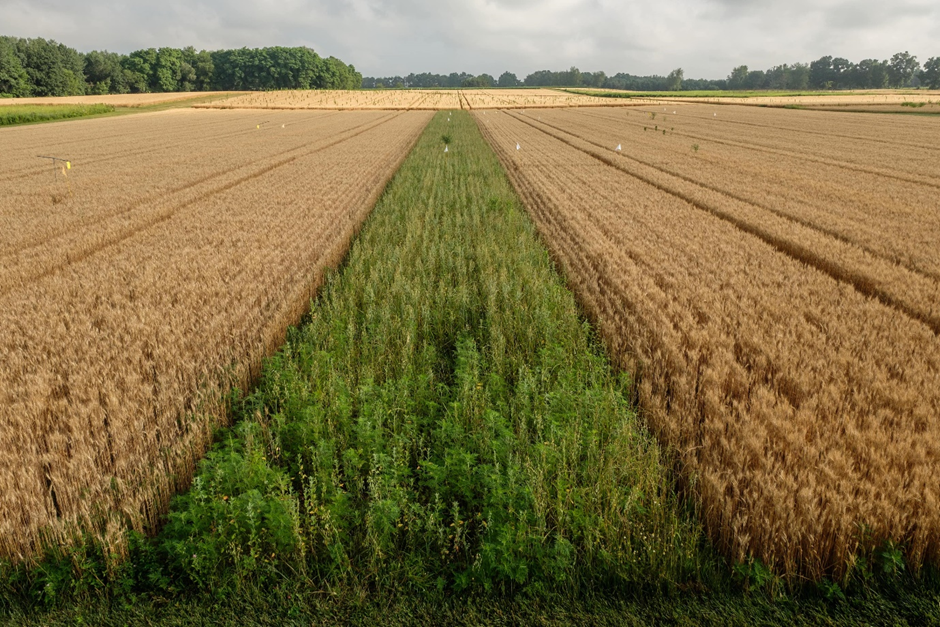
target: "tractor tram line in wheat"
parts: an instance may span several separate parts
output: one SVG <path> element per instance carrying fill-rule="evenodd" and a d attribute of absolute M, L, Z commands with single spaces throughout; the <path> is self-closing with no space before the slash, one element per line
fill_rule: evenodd
<path fill-rule="evenodd" d="M 684 174 L 681 170 L 661 166 L 626 153 L 614 157 L 609 148 L 580 133 L 574 125 L 560 127 L 547 122 L 535 122 L 519 115 L 519 120 L 550 135 L 591 156 L 642 181 L 714 215 L 763 240 L 781 252 L 850 284 L 863 294 L 874 297 L 925 324 L 936 332 L 940 332 L 940 286 L 930 272 L 913 267 L 904 267 L 881 251 L 866 247 L 864 242 L 853 241 L 834 226 L 809 221 L 775 208 L 773 204 L 749 199 L 724 186 Z"/>

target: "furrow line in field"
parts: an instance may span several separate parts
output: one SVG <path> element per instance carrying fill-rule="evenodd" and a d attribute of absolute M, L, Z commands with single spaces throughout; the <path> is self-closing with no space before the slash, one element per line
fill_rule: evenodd
<path fill-rule="evenodd" d="M 832 158 L 815 156 L 811 154 L 795 152 L 752 143 L 746 143 L 729 139 L 723 139 L 712 136 L 696 134 L 691 132 L 678 129 L 670 132 L 677 135 L 701 141 L 730 146 L 746 150 L 798 159 L 804 161 L 866 174 L 884 177 L 907 183 L 927 186 L 940 189 L 940 182 L 933 178 L 918 177 L 895 171 L 861 165 Z M 636 122 L 620 120 L 636 127 L 643 127 L 644 125 Z"/>
<path fill-rule="evenodd" d="M 934 245 L 940 236 L 940 216 L 930 209 L 936 202 L 934 189 L 917 187 L 904 182 L 859 175 L 845 176 L 845 172 L 834 166 L 822 166 L 792 157 L 768 156 L 714 144 L 706 145 L 702 154 L 693 151 L 680 139 L 642 132 L 621 125 L 625 116 L 597 117 L 584 112 L 559 112 L 539 117 L 568 132 L 610 150 L 619 141 L 623 141 L 623 154 L 653 167 L 725 192 L 746 202 L 783 214 L 788 218 L 840 238 L 890 262 L 940 280 L 940 254 Z M 906 163 L 910 172 L 926 165 L 919 156 L 898 154 L 886 159 L 891 163 Z M 874 153 L 867 158 L 885 158 L 881 153 Z"/>
<path fill-rule="evenodd" d="M 132 212 L 149 203 L 165 203 L 167 199 L 209 181 L 223 177 L 239 170 L 256 167 L 256 162 L 245 163 L 240 154 L 238 164 L 225 167 L 220 170 L 210 171 L 205 175 L 168 189 L 160 189 L 113 210 L 96 214 L 90 219 L 83 216 L 80 223 L 65 221 L 57 225 L 51 231 L 34 238 L 25 238 L 14 243 L 7 244 L 0 253 L 0 259 L 16 255 L 25 250 L 45 245 L 59 236 L 72 234 L 76 237 L 83 237 L 83 231 L 75 232 L 76 226 L 85 229 Z M 310 144 L 306 138 L 298 138 L 299 144 L 264 156 L 263 159 L 273 159 L 295 152 L 309 149 Z M 335 136 L 354 131 L 376 121 L 370 120 L 360 124 L 331 133 Z M 193 155 L 189 154 L 183 163 L 188 167 L 193 166 L 198 157 L 194 159 Z M 317 137 L 316 140 L 330 139 L 331 135 L 324 137 Z M 239 130 L 238 133 L 228 135 L 227 138 L 243 133 Z M 144 153 L 149 154 L 157 151 L 149 150 Z"/>
<path fill-rule="evenodd" d="M 126 134 L 92 134 L 72 140 L 57 140 L 53 150 L 38 145 L 35 152 L 40 153 L 54 152 L 59 156 L 67 157 L 82 165 L 99 163 L 137 157 L 158 152 L 164 144 L 183 138 L 190 139 L 192 129 L 164 131 L 156 128 L 153 132 L 137 141 L 128 139 Z M 120 151 L 89 159 L 76 159 L 72 145 L 86 149 L 91 140 L 102 145 L 113 140 L 123 140 L 129 145 Z M 27 163 L 16 169 L 5 168 L 5 172 L 0 178 L 0 183 L 23 179 L 48 173 L 48 163 Z M 238 131 L 219 136 L 221 138 L 228 138 L 242 131 Z M 210 125 L 224 127 L 225 123 L 215 123 Z M 99 120 L 90 120 L 86 122 L 96 122 Z M 200 127 L 201 132 L 206 127 Z"/>
<path fill-rule="evenodd" d="M 891 252 L 874 248 L 864 241 L 850 236 L 832 227 L 822 224 L 819 219 L 813 220 L 790 211 L 777 208 L 736 191 L 733 184 L 721 186 L 682 172 L 676 167 L 668 167 L 647 159 L 642 158 L 629 150 L 617 152 L 618 156 L 722 195 L 769 212 L 784 220 L 790 221 L 838 240 L 847 245 L 855 247 L 876 258 L 880 258 L 889 264 L 901 266 L 912 272 L 940 281 L 940 273 L 918 265 L 907 259 L 899 256 L 896 251 Z M 582 140 L 604 151 L 613 153 L 608 145 L 603 144 L 574 129 L 564 127 L 557 123 L 540 120 L 539 123 Z M 622 119 L 613 120 L 606 117 L 597 117 L 603 121 L 621 122 Z"/>
<path fill-rule="evenodd" d="M 162 135 L 157 132 L 154 139 L 159 138 L 158 142 L 145 139 L 133 142 L 133 147 L 124 150 L 86 159 L 76 160 L 74 165 L 82 167 L 136 158 L 159 153 L 164 150 L 166 144 L 172 142 L 173 138 Z M 48 164 L 38 166 L 31 166 L 18 173 L 0 177 L 0 183 L 16 180 L 27 179 L 34 176 L 47 174 Z M 246 125 L 246 128 L 212 136 L 213 141 L 222 141 L 241 136 L 248 136 L 258 131 L 254 128 Z M 88 137 L 58 145 L 63 147 L 69 143 L 74 143 L 81 146 L 88 144 Z M 192 143 L 192 129 L 186 129 L 187 133 L 179 133 Z M 108 139 L 96 135 L 93 139 L 97 142 Z M 199 130 L 201 134 L 205 134 L 206 126 L 200 125 Z M 322 116 L 325 120 L 327 116 L 334 115 L 338 112 L 329 112 Z M 301 121 L 315 119 L 319 116 L 309 116 Z M 58 152 L 69 155 L 73 160 L 70 152 L 64 152 L 61 147 Z M 228 123 L 219 123 L 218 126 L 225 127 Z"/>
<path fill-rule="evenodd" d="M 278 168 L 302 158 L 325 150 L 356 137 L 392 120 L 401 112 L 384 117 L 374 123 L 368 123 L 356 127 L 357 131 L 308 151 L 281 159 L 274 163 L 252 171 L 237 178 L 203 191 L 194 197 L 174 206 L 159 208 L 152 214 L 133 220 L 137 216 L 129 216 L 133 223 L 118 227 L 115 232 L 100 234 L 99 239 L 88 242 L 83 240 L 87 235 L 79 231 L 74 238 L 76 247 L 81 246 L 78 250 L 58 246 L 54 252 L 44 247 L 30 255 L 23 255 L 21 250 L 8 256 L 16 255 L 16 263 L 5 265 L 0 273 L 0 297 L 59 271 L 65 267 L 82 261 L 134 235 L 169 219 L 178 213 L 210 197 L 262 176 Z M 183 187 L 180 191 L 187 190 L 205 181 L 213 180 L 242 168 L 236 168 Z M 130 208 L 112 216 L 120 218 L 135 208 Z M 293 149 L 286 152 L 294 152 L 299 149 Z"/>
<path fill-rule="evenodd" d="M 940 333 L 940 285 L 937 281 L 887 261 L 838 239 L 832 239 L 814 227 L 795 222 L 785 215 L 781 215 L 697 182 L 648 165 L 627 155 L 608 154 L 597 149 L 597 145 L 553 126 L 554 133 L 541 127 L 551 125 L 511 114 L 516 119 L 578 150 L 663 192 L 679 198 L 697 208 L 728 222 L 743 231 L 759 238 L 784 254 L 821 271 L 835 279 L 852 285 L 858 291 L 896 309 L 911 318 L 926 325 L 935 333 Z M 624 165 L 623 158 L 632 160 L 640 166 L 652 169 L 654 173 L 643 173 Z M 735 210 L 724 209 L 731 204 Z"/>
<path fill-rule="evenodd" d="M 780 126 L 776 124 L 766 124 L 730 119 L 726 116 L 719 120 L 721 124 L 727 124 L 752 127 L 772 132 L 781 132 L 804 135 L 810 137 L 830 137 L 849 140 L 855 142 L 867 142 L 936 152 L 940 152 L 940 147 L 927 143 L 920 144 L 900 141 L 866 135 L 853 135 L 831 132 L 815 129 L 798 128 L 789 126 Z M 708 116 L 703 116 L 692 114 L 691 116 L 698 120 L 709 120 Z M 707 105 L 698 105 L 703 107 Z"/>

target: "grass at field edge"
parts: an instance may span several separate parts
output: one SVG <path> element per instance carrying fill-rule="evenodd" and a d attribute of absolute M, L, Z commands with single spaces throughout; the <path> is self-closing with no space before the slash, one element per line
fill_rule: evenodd
<path fill-rule="evenodd" d="M 62 122 L 113 117 L 180 108 L 186 108 L 196 104 L 226 100 L 240 94 L 231 94 L 204 96 L 194 95 L 193 97 L 138 106 L 130 105 L 86 104 L 37 104 L 0 106 L 0 128 L 26 126 L 56 122 Z M 17 119 L 7 112 L 13 109 L 26 109 L 43 114 L 32 119 L 27 116 L 21 116 Z"/>

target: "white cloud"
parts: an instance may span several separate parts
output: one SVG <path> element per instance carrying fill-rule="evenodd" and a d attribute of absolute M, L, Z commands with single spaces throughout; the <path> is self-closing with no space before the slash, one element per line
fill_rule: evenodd
<path fill-rule="evenodd" d="M 52 38 L 82 50 L 107 49 L 124 52 L 143 47 L 192 45 L 210 49 L 247 46 L 304 45 L 353 63 L 366 75 L 464 71 L 497 75 L 507 69 L 521 76 L 539 69 L 564 69 L 574 64 L 585 71 L 602 70 L 611 73 L 663 74 L 680 65 L 689 77 L 723 78 L 737 64 L 764 69 L 782 62 L 810 61 L 827 53 L 856 61 L 868 57 L 883 58 L 904 49 L 924 60 L 940 53 L 940 5 L 933 0 L 900 0 L 893 2 L 833 0 L 675 0 L 671 2 L 596 0 L 237 0 L 233 2 L 170 0 L 157 3 L 130 3 L 113 0 L 86 0 L 80 3 L 59 0 L 0 0 L 0 34 Z"/>

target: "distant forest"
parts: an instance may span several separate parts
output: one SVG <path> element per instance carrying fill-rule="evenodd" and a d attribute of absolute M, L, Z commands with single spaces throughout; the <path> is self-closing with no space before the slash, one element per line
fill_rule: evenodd
<path fill-rule="evenodd" d="M 516 75 L 508 71 L 496 78 L 488 74 L 474 75 L 463 73 L 444 75 L 427 73 L 379 78 L 367 77 L 363 79 L 363 88 L 556 87 L 587 87 L 643 91 L 737 90 L 805 90 L 868 89 L 910 87 L 927 87 L 940 90 L 940 57 L 932 57 L 922 65 L 909 52 L 900 52 L 885 60 L 868 59 L 853 63 L 841 57 L 824 56 L 810 63 L 781 64 L 766 70 L 751 70 L 745 65 L 738 66 L 724 79 L 685 79 L 683 69 L 675 69 L 666 76 L 637 76 L 622 72 L 609 77 L 603 72 L 582 72 L 575 66 L 566 71 L 537 71 L 520 80 Z"/>
<path fill-rule="evenodd" d="M 193 48 L 151 48 L 134 51 L 127 55 L 104 51 L 80 52 L 63 44 L 40 38 L 28 39 L 0 36 L 0 97 L 60 96 L 158 92 L 296 89 L 358 89 L 364 80 L 354 67 L 333 57 L 323 58 L 307 47 L 278 47 L 208 51 L 197 51 Z"/>

